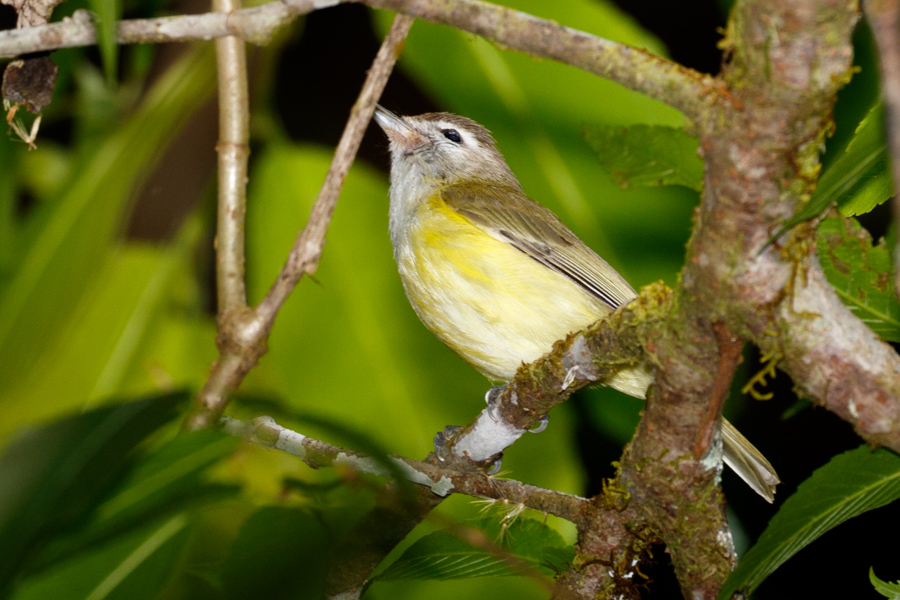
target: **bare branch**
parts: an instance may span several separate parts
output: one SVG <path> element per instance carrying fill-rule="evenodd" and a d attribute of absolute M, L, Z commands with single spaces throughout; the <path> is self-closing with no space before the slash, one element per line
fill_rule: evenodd
<path fill-rule="evenodd" d="M 249 108 L 246 57 L 243 40 L 235 35 L 216 39 L 217 68 L 219 96 L 218 187 L 216 250 L 216 274 L 218 309 L 217 324 L 219 358 L 183 423 L 186 429 L 210 428 L 227 407 L 229 392 L 236 388 L 261 354 L 261 346 L 253 336 L 256 332 L 244 322 L 248 313 L 245 278 L 245 235 L 247 164 L 249 153 Z M 240 8 L 240 0 L 213 0 L 213 9 L 226 14 Z M 242 351 L 245 344 L 248 351 Z"/>
<path fill-rule="evenodd" d="M 233 309 L 228 311 L 227 318 L 219 318 L 219 357 L 184 422 L 184 427 L 190 430 L 210 428 L 215 425 L 226 407 L 229 394 L 238 387 L 266 350 L 266 341 L 279 310 L 304 273 L 314 272 L 324 244 L 324 237 L 345 178 L 353 161 L 364 131 L 374 111 L 374 106 L 386 83 L 413 19 L 398 14 L 376 57 L 354 107 L 307 225 L 298 235 L 287 262 L 264 300 L 255 309 L 245 308 L 241 297 L 243 293 L 227 291 L 229 283 L 220 281 L 219 286 L 226 286 L 225 296 L 232 295 Z M 245 203 L 236 200 L 228 206 L 237 212 L 225 214 L 229 235 L 243 237 Z M 243 290 L 243 243 L 231 240 L 229 270 L 217 273 L 221 277 L 233 277 L 239 270 Z M 245 166 L 227 175 L 225 185 L 233 188 L 245 185 L 246 170 Z M 228 125 L 231 135 L 238 135 L 244 125 L 233 122 Z M 240 146 L 229 149 L 240 157 Z"/>
<path fill-rule="evenodd" d="M 428 0 L 362 0 L 365 4 L 409 14 L 428 21 L 451 26 L 476 34 L 510 49 L 561 62 L 614 81 L 625 87 L 666 103 L 680 110 L 691 119 L 695 119 L 726 91 L 718 79 L 698 72 L 644 50 L 608 40 L 519 11 L 478 0 L 458 0 L 439 2 Z"/>
<path fill-rule="evenodd" d="M 271 323 L 287 298 L 302 276 L 316 271 L 325 241 L 325 235 L 341 190 L 367 126 L 372 117 L 377 100 L 381 94 L 414 19 L 404 15 L 397 15 L 392 26 L 379 51 L 360 94 L 352 109 L 334 157 L 306 226 L 297 236 L 288 258 L 275 282 L 257 309 L 258 318 L 265 323 Z"/>
<path fill-rule="evenodd" d="M 289 23 L 297 17 L 321 8 L 338 4 L 335 0 L 279 0 L 250 8 L 240 9 L 228 14 L 214 12 L 196 15 L 185 15 L 147 19 L 125 20 L 119 22 L 117 40 L 118 44 L 159 43 L 198 40 L 206 40 L 233 35 L 257 43 L 265 43 L 275 30 Z M 47 25 L 0 32 L 0 57 L 66 48 L 93 45 L 97 43 L 97 33 L 89 11 L 77 10 L 72 17 Z"/>
<path fill-rule="evenodd" d="M 719 79 L 695 71 L 641 49 L 614 42 L 518 11 L 477 0 L 455 0 L 437 3 L 426 0 L 359 0 L 369 6 L 391 10 L 478 34 L 507 48 L 562 62 L 601 76 L 678 108 L 690 118 L 696 119 L 722 95 L 730 97 Z M 155 43 L 219 37 L 234 35 L 256 42 L 265 42 L 274 30 L 300 15 L 349 0 L 284 0 L 233 12 L 226 18 L 219 14 L 195 15 L 119 22 L 118 43 Z M 96 43 L 96 33 L 86 13 L 76 13 L 75 18 L 57 24 L 12 32 L 0 32 L 0 56 L 10 56 L 28 52 L 92 44 Z"/>
<path fill-rule="evenodd" d="M 804 275 L 798 274 L 794 282 L 791 298 L 781 306 L 769 334 L 760 335 L 758 341 L 761 348 L 779 350 L 783 357 L 783 366 L 804 393 L 853 425 L 858 434 L 871 444 L 883 445 L 900 453 L 900 358 L 890 345 L 881 340 L 843 305 L 827 281 L 815 257 Z M 772 337 L 771 331 L 782 332 L 776 337 Z"/>
<path fill-rule="evenodd" d="M 223 321 L 236 311 L 246 308 L 244 230 L 246 207 L 247 164 L 249 153 L 249 107 L 245 42 L 236 35 L 216 39 L 219 119 L 219 140 L 216 148 L 218 155 L 218 197 L 216 243 L 216 274 L 219 320 Z M 240 8 L 240 0 L 213 0 L 213 7 L 219 12 L 227 14 Z"/>
<path fill-rule="evenodd" d="M 900 190 L 900 0 L 866 0 L 863 5 L 878 49 L 880 72 L 881 93 L 885 108 L 886 136 L 890 150 L 892 178 L 895 190 Z M 900 269 L 896 269 L 896 265 L 900 265 L 900 243 L 894 248 L 895 279 L 894 283 L 895 293 L 900 294 Z M 900 227 L 900 193 L 895 193 L 892 205 L 895 228 Z"/>
<path fill-rule="evenodd" d="M 390 465 L 369 456 L 320 441 L 280 426 L 271 417 L 259 417 L 249 422 L 224 417 L 223 422 L 224 431 L 251 443 L 278 449 L 298 457 L 313 468 L 328 466 L 345 466 L 361 472 L 390 477 L 400 474 L 409 482 L 426 487 L 434 494 L 444 497 L 452 493 L 459 493 L 475 497 L 498 500 L 516 504 L 572 521 L 580 518 L 587 500 L 576 496 L 521 483 L 517 481 L 490 477 L 479 471 L 460 472 L 447 467 L 439 462 L 423 462 L 397 456 L 389 456 Z"/>

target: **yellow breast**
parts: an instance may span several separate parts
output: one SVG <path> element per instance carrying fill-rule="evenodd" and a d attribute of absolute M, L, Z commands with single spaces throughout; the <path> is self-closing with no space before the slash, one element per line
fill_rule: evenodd
<path fill-rule="evenodd" d="M 553 343 L 573 331 L 581 329 L 608 313 L 610 309 L 566 277 L 542 265 L 503 241 L 495 238 L 435 197 L 419 205 L 405 235 L 397 241 L 396 253 L 400 274 L 409 300 L 424 324 L 442 341 L 491 380 L 508 382 L 523 362 L 531 362 L 549 351 Z"/>

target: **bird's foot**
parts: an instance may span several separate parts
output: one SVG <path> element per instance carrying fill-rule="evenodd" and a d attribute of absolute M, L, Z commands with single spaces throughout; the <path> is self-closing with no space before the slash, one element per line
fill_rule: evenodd
<path fill-rule="evenodd" d="M 462 427 L 449 425 L 442 430 L 435 434 L 433 441 L 434 445 L 435 453 L 441 461 L 445 460 L 441 456 L 441 451 L 450 437 Z"/>

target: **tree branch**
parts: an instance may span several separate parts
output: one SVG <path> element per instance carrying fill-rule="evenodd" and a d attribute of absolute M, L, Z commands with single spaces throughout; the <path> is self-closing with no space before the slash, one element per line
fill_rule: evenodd
<path fill-rule="evenodd" d="M 795 276 L 789 298 L 782 303 L 773 319 L 762 319 L 754 323 L 755 327 L 770 327 L 756 338 L 763 350 L 781 352 L 782 368 L 789 373 L 803 393 L 853 425 L 857 433 L 870 444 L 883 445 L 900 453 L 900 359 L 891 346 L 880 339 L 841 302 L 828 282 L 815 257 L 811 257 L 811 264 L 806 271 Z"/>
<path fill-rule="evenodd" d="M 437 496 L 445 497 L 454 492 L 480 498 L 498 500 L 520 505 L 574 522 L 580 518 L 588 500 L 576 496 L 521 483 L 517 481 L 486 476 L 482 471 L 456 471 L 439 462 L 424 462 L 394 455 L 387 457 L 387 461 L 326 443 L 280 426 L 270 417 L 258 417 L 249 422 L 223 417 L 223 428 L 227 433 L 240 437 L 250 443 L 281 450 L 298 457 L 312 468 L 335 466 L 349 467 L 356 471 L 394 478 L 401 475 L 406 481 L 425 487 Z"/>
<path fill-rule="evenodd" d="M 228 14 L 217 12 L 146 19 L 123 20 L 118 23 L 117 43 L 125 44 L 160 43 L 211 39 L 229 36 L 236 36 L 255 43 L 266 43 L 274 31 L 296 18 L 317 9 L 335 5 L 340 2 L 324 0 L 278 0 L 255 7 L 240 9 Z M 90 11 L 76 10 L 71 18 L 66 18 L 59 22 L 37 27 L 30 27 L 14 30 L 0 31 L 0 57 L 8 57 L 35 52 L 93 45 L 97 44 L 97 33 Z"/>
<path fill-rule="evenodd" d="M 405 38 L 413 22 L 413 18 L 403 15 L 397 15 L 372 67 L 362 91 L 351 110 L 351 114 L 316 202 L 311 211 L 307 225 L 298 235 L 280 274 L 257 309 L 259 319 L 265 322 L 271 322 L 303 274 L 315 274 L 325 241 L 325 235 L 345 179 L 353 162 L 358 148 L 372 115 L 377 101 L 389 76 Z"/>
<path fill-rule="evenodd" d="M 240 308 L 228 312 L 227 317 L 219 319 L 219 356 L 203 388 L 198 394 L 184 423 L 185 428 L 191 430 L 214 427 L 224 410 L 229 394 L 236 389 L 266 350 L 266 342 L 279 310 L 303 274 L 314 272 L 324 244 L 324 236 L 345 178 L 353 161 L 364 131 L 374 111 L 375 102 L 383 90 L 413 19 L 399 14 L 378 52 L 349 119 L 307 225 L 298 235 L 287 262 L 266 297 L 256 309 Z M 242 237 L 244 228 L 244 209 L 238 213 L 225 215 L 227 219 L 235 219 L 226 225 Z M 228 176 L 229 183 L 244 185 L 246 174 L 245 170 L 241 182 L 234 181 Z"/>
<path fill-rule="evenodd" d="M 217 321 L 217 342 L 219 357 L 203 388 L 198 394 L 192 409 L 186 417 L 183 426 L 188 429 L 209 428 L 227 407 L 229 392 L 239 384 L 244 376 L 237 377 L 235 371 L 255 364 L 259 346 L 253 339 L 241 339 L 248 329 L 242 321 L 248 314 L 245 278 L 245 230 L 247 166 L 249 154 L 249 107 L 245 45 L 241 38 L 233 36 L 216 39 L 219 120 L 217 210 L 216 249 Z M 240 8 L 240 0 L 213 0 L 213 8 L 226 15 Z M 251 352 L 241 352 L 242 342 L 250 346 Z"/>
<path fill-rule="evenodd" d="M 437 3 L 431 0 L 358 0 L 374 8 L 387 9 L 478 34 L 507 48 L 562 62 L 606 78 L 677 108 L 694 120 L 727 92 L 720 80 L 637 48 L 611 41 L 515 10 L 476 0 L 454 0 Z M 226 17 L 216 14 L 196 15 L 119 22 L 118 43 L 156 43 L 211 38 L 232 35 L 263 44 L 275 30 L 300 15 L 350 0 L 283 0 L 233 12 Z M 73 19 L 47 26 L 0 33 L 0 56 L 13 56 L 21 53 L 96 44 L 96 32 L 87 13 L 77 12 Z"/>
<path fill-rule="evenodd" d="M 849 79 L 852 62 L 851 35 L 859 14 L 843 1 L 786 3 L 768 0 L 738 3 L 737 22 L 742 24 L 730 40 L 735 58 L 723 75 L 733 82 L 746 111 L 732 112 L 728 105 L 721 125 L 710 120 L 700 139 L 707 163 L 707 190 L 690 250 L 684 279 L 710 306 L 729 307 L 719 312 L 733 323 L 732 329 L 752 339 L 763 351 L 784 357 L 781 364 L 807 396 L 852 423 L 864 440 L 900 451 L 900 357 L 844 306 L 826 279 L 815 253 L 815 228 L 809 224 L 801 225 L 775 245 L 768 245 L 769 238 L 809 196 L 818 172 L 818 153 L 827 133 L 837 90 Z M 764 57 L 756 49 L 768 46 L 777 38 L 778 48 Z"/>
<path fill-rule="evenodd" d="M 219 121 L 219 140 L 216 148 L 218 155 L 218 196 L 216 242 L 216 276 L 219 320 L 224 322 L 233 312 L 243 310 L 247 307 L 245 277 L 244 228 L 246 209 L 247 164 L 249 155 L 249 107 L 245 42 L 235 35 L 216 39 Z M 226 15 L 240 8 L 240 0 L 213 0 L 213 8 Z"/>
<path fill-rule="evenodd" d="M 519 11 L 477 0 L 460 0 L 437 2 L 430 0 L 362 0 L 368 5 L 413 15 L 425 20 L 450 26 L 479 35 L 504 47 L 564 63 L 611 80 L 633 90 L 666 103 L 680 110 L 693 121 L 726 90 L 716 78 L 690 69 L 641 49 L 614 42 Z"/>

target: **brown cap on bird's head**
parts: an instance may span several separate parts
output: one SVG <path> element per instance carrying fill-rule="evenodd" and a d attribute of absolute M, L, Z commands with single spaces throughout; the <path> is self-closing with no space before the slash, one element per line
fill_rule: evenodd
<path fill-rule="evenodd" d="M 449 184 L 464 181 L 483 181 L 520 189 L 518 181 L 506 163 L 489 131 L 471 119 L 449 113 L 439 112 L 402 117 L 378 105 L 374 117 L 390 139 L 393 161 L 415 161 L 419 169 L 412 169 L 424 178 L 443 180 Z"/>

